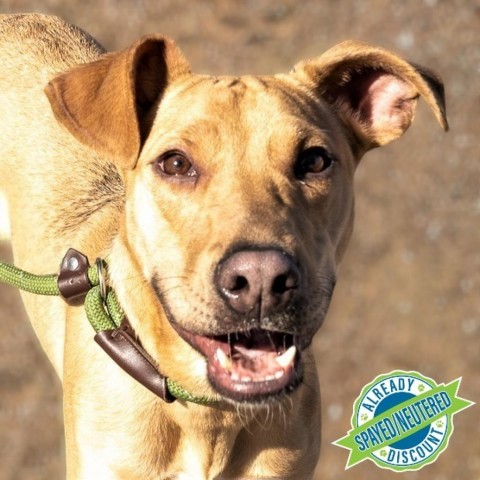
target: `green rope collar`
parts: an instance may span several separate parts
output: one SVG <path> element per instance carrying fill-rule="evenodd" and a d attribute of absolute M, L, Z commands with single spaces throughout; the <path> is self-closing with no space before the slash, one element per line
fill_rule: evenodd
<path fill-rule="evenodd" d="M 125 318 L 125 314 L 113 289 L 102 284 L 100 264 L 106 268 L 106 261 L 97 260 L 97 265 L 88 267 L 86 272 L 88 279 L 88 291 L 84 299 L 84 305 L 87 318 L 96 333 L 119 329 Z M 58 283 L 59 275 L 34 275 L 9 264 L 0 262 L 0 281 L 27 292 L 39 295 L 54 296 L 62 296 Z M 197 396 L 190 393 L 170 378 L 165 378 L 169 393 L 176 399 L 203 405 L 215 403 L 216 399 L 205 396 Z"/>

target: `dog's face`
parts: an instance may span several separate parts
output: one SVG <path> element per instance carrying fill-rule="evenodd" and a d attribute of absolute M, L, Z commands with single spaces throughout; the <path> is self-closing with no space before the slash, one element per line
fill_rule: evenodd
<path fill-rule="evenodd" d="M 215 389 L 226 397 L 238 401 L 254 401 L 292 391 L 302 380 L 302 353 L 325 318 L 336 278 L 336 268 L 350 237 L 353 220 L 353 173 L 360 158 L 366 150 L 386 143 L 401 135 L 410 124 L 419 92 L 423 94 L 446 127 L 440 81 L 382 50 L 352 43 L 337 47 L 322 57 L 299 65 L 293 74 L 270 77 L 215 77 L 190 75 L 184 58 L 172 43 L 158 38 L 142 42 L 128 50 L 130 64 L 123 54 L 108 57 L 109 71 L 128 67 L 130 83 L 119 85 L 94 63 L 57 78 L 46 90 L 58 119 L 82 141 L 121 159 L 127 188 L 125 236 L 147 284 L 156 295 L 176 333 L 206 359 L 209 380 Z M 80 103 L 77 88 L 89 89 L 89 82 L 104 89 L 103 112 L 114 91 L 131 95 L 118 121 L 120 136 L 116 141 L 95 116 L 106 119 Z"/>
<path fill-rule="evenodd" d="M 335 266 L 351 231 L 353 155 L 343 140 L 342 127 L 320 102 L 313 102 L 301 86 L 275 79 L 205 77 L 187 79 L 165 96 L 128 188 L 133 190 L 127 201 L 128 237 L 142 265 L 142 270 L 166 309 L 169 319 L 181 335 L 208 357 L 210 379 L 225 394 L 234 397 L 256 396 L 279 391 L 296 383 L 300 377 L 300 352 L 308 345 L 324 318 L 335 283 Z"/>

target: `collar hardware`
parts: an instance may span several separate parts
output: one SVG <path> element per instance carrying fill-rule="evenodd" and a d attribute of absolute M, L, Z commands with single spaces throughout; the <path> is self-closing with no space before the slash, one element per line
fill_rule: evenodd
<path fill-rule="evenodd" d="M 71 248 L 67 252 L 62 261 L 58 275 L 35 275 L 19 269 L 14 266 L 0 262 L 0 281 L 31 293 L 40 295 L 61 296 L 68 305 L 75 306 L 84 305 L 87 318 L 96 333 L 94 339 L 113 360 L 127 373 L 152 392 L 168 403 L 178 400 L 204 405 L 210 405 L 218 402 L 218 398 L 191 394 L 176 382 L 160 373 L 155 362 L 140 344 L 113 290 L 107 283 L 108 266 L 104 260 L 97 259 L 95 266 L 90 266 L 88 259 L 85 255 Z"/>
<path fill-rule="evenodd" d="M 61 296 L 68 305 L 75 306 L 79 306 L 83 304 L 86 296 L 91 287 L 88 277 L 88 270 L 90 266 L 87 257 L 74 249 L 69 249 L 66 254 L 61 263 L 60 270 L 57 280 L 57 285 Z"/>

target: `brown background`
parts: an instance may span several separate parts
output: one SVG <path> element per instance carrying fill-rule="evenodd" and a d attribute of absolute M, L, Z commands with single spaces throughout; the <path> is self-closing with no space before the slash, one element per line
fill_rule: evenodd
<path fill-rule="evenodd" d="M 1 0 L 1 13 L 35 11 L 59 15 L 87 30 L 109 49 L 123 48 L 139 36 L 151 32 L 163 32 L 177 40 L 195 70 L 208 73 L 270 73 L 289 70 L 297 60 L 319 54 L 342 39 L 355 38 L 395 50 L 407 58 L 436 69 L 445 79 L 451 132 L 445 136 L 423 105 L 412 128 L 401 141 L 369 154 L 360 167 L 356 178 L 357 218 L 352 244 L 340 270 L 340 278 L 327 321 L 316 337 L 315 348 L 322 389 L 323 431 L 322 455 L 315 479 L 390 479 L 395 474 L 381 470 L 368 461 L 344 472 L 348 452 L 330 444 L 348 431 L 353 402 L 363 386 L 379 374 L 395 369 L 416 370 L 443 383 L 463 376 L 461 395 L 480 403 L 480 149 L 478 139 L 480 132 L 480 2 L 476 0 L 423 0 L 413 1 L 360 0 L 200 1 L 176 0 L 46 0 Z M 60 387 L 33 335 L 15 291 L 0 286 L 0 480 L 62 479 L 64 470 Z M 480 413 L 477 405 L 455 416 L 455 431 L 448 448 L 435 463 L 418 472 L 404 474 L 402 478 L 437 480 L 480 480 Z M 7 243 L 0 244 L 0 259 L 11 259 Z"/>

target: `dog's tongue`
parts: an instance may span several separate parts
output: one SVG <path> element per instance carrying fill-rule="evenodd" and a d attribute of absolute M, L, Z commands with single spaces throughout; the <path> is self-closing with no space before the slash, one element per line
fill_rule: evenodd
<path fill-rule="evenodd" d="M 215 348 L 206 350 L 208 362 L 209 377 L 219 391 L 225 395 L 241 401 L 263 396 L 277 394 L 294 384 L 297 379 L 296 370 L 296 361 L 299 354 L 296 347 L 291 344 L 291 337 L 287 340 L 287 336 L 258 331 L 252 333 L 248 336 L 242 336 L 223 342 L 219 340 L 214 341 Z"/>
<path fill-rule="evenodd" d="M 296 348 L 292 346 L 287 350 L 280 354 L 275 351 L 255 348 L 250 348 L 240 345 L 233 345 L 231 355 L 227 355 L 222 348 L 218 348 L 215 356 L 220 366 L 231 378 L 235 382 L 249 383 L 250 382 L 262 382 L 276 380 L 284 376 L 287 371 L 293 367 L 294 360 L 296 353 Z"/>
<path fill-rule="evenodd" d="M 235 374 L 241 381 L 250 377 L 254 381 L 258 379 L 268 378 L 268 376 L 273 375 L 278 371 L 278 364 L 275 359 L 277 358 L 276 353 L 253 349 L 249 349 L 242 346 L 234 346 L 234 352 L 232 356 L 232 366 L 233 370 L 232 377 Z"/>

